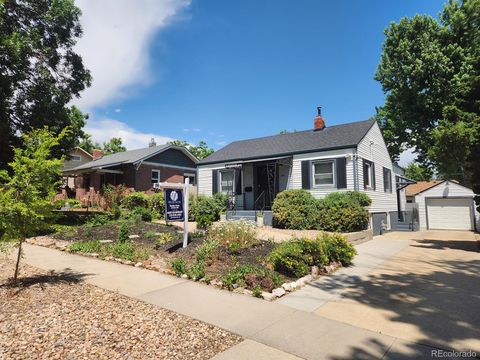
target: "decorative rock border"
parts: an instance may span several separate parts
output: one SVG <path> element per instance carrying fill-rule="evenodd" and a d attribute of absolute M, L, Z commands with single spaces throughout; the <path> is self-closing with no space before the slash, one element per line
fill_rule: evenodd
<path fill-rule="evenodd" d="M 273 301 L 287 294 L 303 287 L 321 276 L 332 273 L 343 265 L 339 262 L 333 262 L 328 265 L 322 267 L 314 266 L 311 269 L 311 273 L 294 281 L 285 283 L 269 292 L 262 291 L 258 297 L 268 301 Z M 135 262 L 109 256 L 100 259 L 100 254 L 96 253 L 88 253 L 74 252 L 74 254 L 93 258 L 98 258 L 99 260 L 112 261 L 125 265 L 133 266 L 137 268 L 141 268 L 179 277 L 185 279 L 189 279 L 188 274 L 177 275 L 172 269 L 153 263 L 149 260 L 141 262 Z M 54 249 L 70 253 L 72 251 L 68 247 L 68 242 L 60 240 L 56 240 L 47 236 L 40 236 L 26 239 L 27 243 Z M 194 279 L 191 280 L 208 284 L 221 289 L 226 289 L 221 281 L 215 278 L 209 281 L 204 278 L 196 280 Z M 232 292 L 250 296 L 254 296 L 254 292 L 243 287 L 236 287 Z"/>

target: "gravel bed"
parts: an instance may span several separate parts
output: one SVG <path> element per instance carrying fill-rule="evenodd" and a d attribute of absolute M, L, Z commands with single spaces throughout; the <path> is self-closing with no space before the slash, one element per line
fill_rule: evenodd
<path fill-rule="evenodd" d="M 0 359 L 152 359 L 208 359 L 217 354 L 240 342 L 241 338 L 226 331 L 179 314 L 84 283 L 72 274 L 48 273 L 26 265 L 21 266 L 22 287 L 13 288 L 7 284 L 8 279 L 13 273 L 13 262 L 0 258 Z"/>

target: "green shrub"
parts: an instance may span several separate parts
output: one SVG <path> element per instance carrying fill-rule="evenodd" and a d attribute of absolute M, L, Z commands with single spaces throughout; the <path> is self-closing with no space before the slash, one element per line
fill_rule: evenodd
<path fill-rule="evenodd" d="M 144 249 L 145 250 L 137 250 L 134 243 L 129 240 L 122 242 L 116 242 L 107 246 L 106 251 L 113 257 L 131 261 L 137 261 L 144 260 L 148 259 L 149 255 L 148 251 Z"/>
<path fill-rule="evenodd" d="M 352 244 L 348 242 L 344 235 L 338 234 L 330 234 L 324 233 L 318 237 L 322 243 L 324 247 L 325 253 L 328 258 L 330 262 L 336 261 L 337 262 L 341 262 L 345 266 L 350 265 L 355 255 L 357 254 L 356 250 Z"/>
<path fill-rule="evenodd" d="M 213 239 L 209 239 L 195 249 L 196 257 L 197 261 L 200 261 L 210 263 L 218 253 L 219 243 L 218 241 Z"/>
<path fill-rule="evenodd" d="M 145 209 L 149 207 L 149 198 L 145 193 L 139 192 L 134 192 L 124 197 L 121 203 L 124 208 L 131 210 L 140 207 Z"/>
<path fill-rule="evenodd" d="M 369 215 L 367 209 L 361 206 L 357 194 L 359 193 L 349 192 L 343 193 L 333 193 L 319 201 L 317 221 L 317 229 L 325 231 L 336 232 L 351 232 L 364 230 L 368 228 Z M 361 203 L 366 203 L 363 199 Z"/>
<path fill-rule="evenodd" d="M 159 218 L 164 218 L 165 214 L 165 199 L 164 194 L 163 192 L 159 192 L 154 194 L 149 197 L 149 201 L 150 207 L 153 213 Z"/>
<path fill-rule="evenodd" d="M 177 276 L 179 276 L 187 273 L 187 265 L 184 259 L 182 258 L 176 258 L 171 261 L 171 266 Z"/>
<path fill-rule="evenodd" d="M 191 198 L 191 201 L 189 209 L 189 220 L 197 221 L 197 227 L 201 229 L 205 229 L 209 226 L 215 221 L 219 220 L 221 213 L 226 210 L 226 204 L 228 200 L 225 194 L 217 193 L 212 197 L 208 197 L 203 195 L 199 195 Z"/>
<path fill-rule="evenodd" d="M 204 277 L 205 277 L 205 265 L 204 261 L 198 260 L 188 269 L 188 275 L 191 279 L 196 280 L 198 280 Z"/>
<path fill-rule="evenodd" d="M 216 202 L 219 213 L 225 213 L 228 207 L 229 201 L 229 199 L 227 195 L 223 193 L 219 192 L 218 192 L 213 195 L 213 198 L 215 202 Z"/>
<path fill-rule="evenodd" d="M 321 266 L 328 264 L 328 258 L 326 254 L 321 240 L 319 239 L 312 240 L 308 239 L 295 239 L 290 241 L 279 244 L 267 257 L 267 261 L 271 263 L 274 269 L 289 276 L 300 277 L 307 275 L 311 270 L 312 265 Z"/>
<path fill-rule="evenodd" d="M 232 221 L 224 222 L 217 224 L 209 229 L 207 236 L 208 239 L 213 239 L 219 242 L 223 246 L 229 247 L 233 243 L 239 244 L 241 248 L 248 247 L 256 241 L 256 231 L 254 225 L 248 223 L 242 220 L 238 221 Z"/>
<path fill-rule="evenodd" d="M 101 213 L 97 213 L 99 214 L 95 214 L 88 218 L 87 222 L 86 220 L 86 225 L 93 227 L 95 227 L 105 225 L 112 222 L 112 218 L 107 214 Z"/>
<path fill-rule="evenodd" d="M 123 243 L 123 242 L 127 242 L 129 239 L 129 233 L 128 224 L 125 222 L 123 222 L 120 226 L 118 234 L 118 242 Z"/>
<path fill-rule="evenodd" d="M 152 211 L 149 209 L 147 208 L 137 207 L 132 210 L 134 216 L 139 216 L 142 221 L 147 222 L 151 222 L 153 219 Z"/>
<path fill-rule="evenodd" d="M 317 208 L 317 202 L 313 195 L 306 190 L 298 189 L 281 191 L 276 197 L 272 206 L 273 216 L 273 222 L 275 227 L 289 229 L 310 229 L 314 228 L 316 222 Z"/>
<path fill-rule="evenodd" d="M 335 204 L 339 206 L 345 206 L 343 207 L 359 205 L 362 207 L 367 207 L 371 205 L 371 201 L 370 197 L 366 194 L 362 192 L 354 191 L 339 191 L 337 192 L 333 192 L 329 194 L 322 199 L 322 202 L 327 203 L 331 203 Z"/>
<path fill-rule="evenodd" d="M 250 264 L 244 264 L 242 265 L 236 265 L 228 270 L 222 279 L 224 285 L 231 290 L 238 286 L 244 286 L 251 289 L 258 286 L 270 292 L 274 288 L 280 286 L 284 280 L 279 274 L 264 268 Z"/>
<path fill-rule="evenodd" d="M 174 240 L 175 239 L 175 235 L 172 233 L 168 232 L 164 232 L 159 235 L 156 241 L 156 245 L 159 246 L 161 246 Z"/>
<path fill-rule="evenodd" d="M 229 252 L 233 254 L 237 254 L 240 250 L 242 247 L 241 243 L 237 242 L 232 242 L 228 244 L 228 248 Z"/>
<path fill-rule="evenodd" d="M 262 296 L 262 290 L 261 286 L 257 285 L 252 288 L 252 296 L 254 297 L 261 298 Z"/>
<path fill-rule="evenodd" d="M 123 199 L 126 195 L 128 191 L 124 185 L 120 185 L 114 186 L 109 184 L 103 187 L 103 196 L 105 200 L 106 204 L 109 209 L 112 209 L 119 208 Z"/>
<path fill-rule="evenodd" d="M 90 253 L 100 253 L 101 249 L 101 244 L 99 240 L 95 240 L 93 241 L 86 241 L 84 242 L 80 241 L 72 243 L 69 247 L 69 250 L 73 252 Z"/>

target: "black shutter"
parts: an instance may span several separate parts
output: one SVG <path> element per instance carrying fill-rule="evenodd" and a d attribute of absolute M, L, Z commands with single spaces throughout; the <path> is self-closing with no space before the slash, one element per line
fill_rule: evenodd
<path fill-rule="evenodd" d="M 337 158 L 335 162 L 336 182 L 336 184 L 338 189 L 343 189 L 347 187 L 346 163 L 346 157 L 341 157 L 343 158 Z"/>
<path fill-rule="evenodd" d="M 368 188 L 367 187 L 368 178 L 368 174 L 367 161 L 364 159 L 362 159 L 363 171 L 363 177 L 364 189 Z"/>
<path fill-rule="evenodd" d="M 235 191 L 236 195 L 240 195 L 243 193 L 242 188 L 241 169 L 239 168 L 237 169 L 235 169 L 234 180 L 235 178 Z"/>
<path fill-rule="evenodd" d="M 218 170 L 212 170 L 212 195 L 218 192 Z"/>
<path fill-rule="evenodd" d="M 372 162 L 371 164 L 372 178 L 372 186 L 373 190 L 376 190 L 376 176 L 375 167 L 375 163 Z"/>
<path fill-rule="evenodd" d="M 388 182 L 387 175 L 387 170 L 384 166 L 383 168 L 383 178 L 384 188 L 384 192 L 387 192 L 387 180 Z"/>
<path fill-rule="evenodd" d="M 308 160 L 306 161 L 302 161 L 301 165 L 302 171 L 302 188 L 305 189 L 311 189 L 312 187 L 312 162 Z"/>

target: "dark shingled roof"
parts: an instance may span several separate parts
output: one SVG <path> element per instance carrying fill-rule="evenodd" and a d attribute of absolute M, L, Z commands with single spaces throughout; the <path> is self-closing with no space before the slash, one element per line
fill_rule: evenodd
<path fill-rule="evenodd" d="M 199 165 L 221 162 L 225 162 L 272 157 L 339 148 L 356 147 L 366 134 L 375 122 L 374 120 L 363 121 L 326 127 L 322 130 L 309 130 L 276 135 L 233 142 L 200 161 Z"/>

